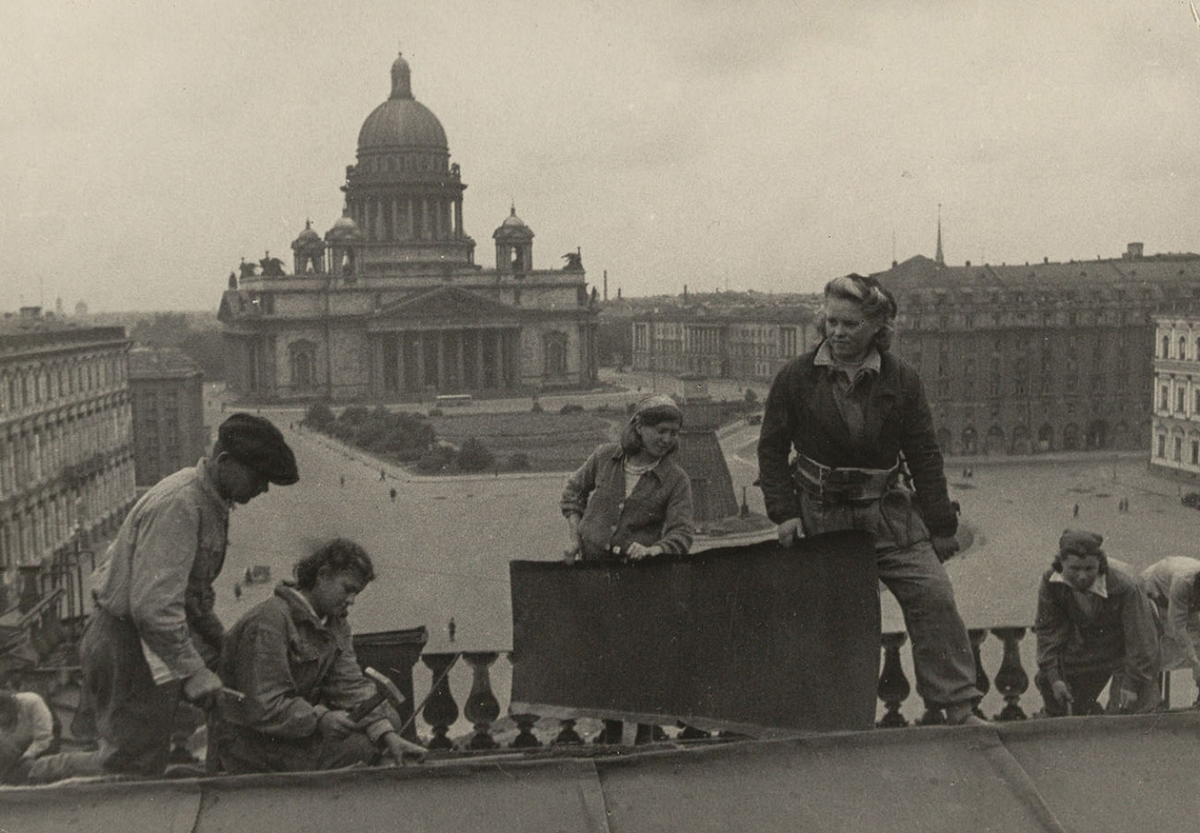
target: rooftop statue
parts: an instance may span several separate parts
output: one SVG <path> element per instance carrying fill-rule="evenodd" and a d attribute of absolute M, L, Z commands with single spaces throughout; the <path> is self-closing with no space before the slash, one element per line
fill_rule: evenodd
<path fill-rule="evenodd" d="M 568 252 L 561 257 L 567 261 L 563 269 L 565 271 L 583 271 L 581 256 L 581 252 Z"/>
<path fill-rule="evenodd" d="M 257 273 L 257 264 L 250 262 L 246 262 L 243 258 L 239 266 L 240 277 L 243 278 L 255 277 Z"/>
<path fill-rule="evenodd" d="M 282 276 L 285 274 L 283 260 L 270 256 L 269 251 L 267 251 L 264 258 L 259 261 L 262 268 L 262 276 Z"/>

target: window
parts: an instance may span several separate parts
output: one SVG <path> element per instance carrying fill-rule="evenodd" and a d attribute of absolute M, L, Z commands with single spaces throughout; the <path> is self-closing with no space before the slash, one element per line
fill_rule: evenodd
<path fill-rule="evenodd" d="M 1161 342 L 1161 358 L 1169 358 L 1169 336 L 1163 336 Z"/>
<path fill-rule="evenodd" d="M 1165 458 L 1165 442 L 1166 438 L 1165 435 L 1159 435 L 1158 439 L 1157 452 L 1157 456 L 1160 458 Z"/>
<path fill-rule="evenodd" d="M 1159 409 L 1164 411 L 1168 409 L 1169 401 L 1169 389 L 1167 385 L 1162 385 L 1160 389 L 1160 396 Z"/>
<path fill-rule="evenodd" d="M 1177 388 L 1176 405 L 1176 412 L 1181 414 L 1185 412 L 1185 395 L 1186 391 L 1183 387 Z"/>
<path fill-rule="evenodd" d="M 1179 350 L 1177 358 L 1181 359 L 1186 359 L 1186 352 L 1187 342 L 1186 337 L 1181 336 L 1178 342 L 1179 346 Z"/>
<path fill-rule="evenodd" d="M 1190 445 L 1191 449 L 1191 459 L 1190 461 L 1192 465 L 1200 465 L 1200 441 L 1196 440 L 1192 440 Z"/>
<path fill-rule="evenodd" d="M 1180 462 L 1182 458 L 1182 437 L 1175 437 L 1173 444 L 1173 460 L 1176 462 Z"/>

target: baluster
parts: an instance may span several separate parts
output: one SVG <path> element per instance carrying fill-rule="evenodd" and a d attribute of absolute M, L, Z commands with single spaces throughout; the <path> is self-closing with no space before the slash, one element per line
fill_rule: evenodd
<path fill-rule="evenodd" d="M 533 728 L 538 719 L 537 715 L 529 714 L 522 714 L 512 716 L 519 730 L 517 735 L 510 744 L 510 748 L 536 748 L 543 745 L 533 732 Z"/>
<path fill-rule="evenodd" d="M 927 700 L 923 700 L 924 704 L 924 711 L 920 717 L 915 721 L 917 725 L 922 726 L 945 725 L 947 720 L 941 707 Z"/>
<path fill-rule="evenodd" d="M 468 748 L 475 750 L 485 750 L 498 748 L 498 744 L 490 734 L 491 725 L 500 715 L 500 705 L 491 688 L 489 667 L 498 657 L 497 652 L 469 652 L 463 654 L 465 660 L 471 668 L 473 673 L 472 687 L 463 710 L 464 715 L 473 725 L 475 730 L 468 744 Z"/>
<path fill-rule="evenodd" d="M 877 725 L 882 728 L 892 728 L 908 726 L 908 722 L 900 712 L 900 706 L 910 693 L 911 688 L 901 666 L 900 649 L 907 640 L 907 634 L 903 632 L 892 632 L 882 634 L 881 641 L 884 651 L 884 662 L 877 688 L 877 696 L 884 702 L 887 712 Z"/>
<path fill-rule="evenodd" d="M 561 727 L 559 732 L 552 742 L 552 745 L 578 745 L 584 743 L 583 739 L 575 729 L 576 720 L 572 719 L 563 719 L 561 722 Z"/>
<path fill-rule="evenodd" d="M 450 690 L 449 677 L 449 670 L 455 663 L 459 655 L 455 653 L 427 653 L 422 655 L 421 660 L 431 671 L 433 679 L 433 687 L 422 711 L 423 718 L 431 727 L 433 735 L 426 747 L 433 750 L 453 750 L 453 744 L 447 737 L 450 728 L 459 717 L 459 708 Z"/>
<path fill-rule="evenodd" d="M 991 629 L 991 633 L 1002 641 L 1004 647 L 1002 663 L 995 677 L 996 690 L 1003 695 L 1006 705 L 994 719 L 998 721 L 1022 720 L 1028 717 L 1019 704 L 1020 697 L 1028 689 L 1029 679 L 1021 663 L 1019 643 L 1027 630 L 1023 627 L 1001 627 Z"/>
<path fill-rule="evenodd" d="M 968 633 L 971 644 L 976 670 L 976 687 L 984 697 L 990 690 L 990 681 L 982 665 L 980 649 L 982 642 L 986 640 L 988 633 L 986 629 L 980 628 L 978 629 L 969 629 Z M 974 705 L 972 710 L 975 715 L 981 718 L 986 719 L 980 707 L 982 696 Z"/>

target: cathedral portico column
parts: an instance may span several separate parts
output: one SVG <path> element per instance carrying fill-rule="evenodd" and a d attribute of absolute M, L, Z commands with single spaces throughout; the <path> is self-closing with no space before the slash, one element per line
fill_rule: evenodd
<path fill-rule="evenodd" d="M 461 239 L 463 235 L 462 227 L 462 198 L 454 200 L 454 239 Z"/>
<path fill-rule="evenodd" d="M 487 384 L 487 374 L 484 368 L 484 335 L 487 330 L 475 330 L 475 384 L 476 388 L 486 388 Z"/>
<path fill-rule="evenodd" d="M 406 200 L 407 230 L 407 239 L 415 239 L 416 235 L 416 207 L 415 200 L 409 196 Z"/>
<path fill-rule="evenodd" d="M 406 381 L 405 372 L 406 366 L 404 345 L 406 338 L 406 333 L 400 332 L 395 334 L 396 346 L 396 384 L 395 388 L 398 394 L 406 392 Z"/>
<path fill-rule="evenodd" d="M 415 340 L 416 348 L 418 393 L 424 390 L 426 385 L 425 368 L 425 332 L 419 332 Z"/>
<path fill-rule="evenodd" d="M 445 344 L 444 331 L 435 331 L 437 354 L 437 388 L 440 392 L 445 389 L 446 369 Z"/>
<path fill-rule="evenodd" d="M 389 336 L 384 334 L 374 336 L 371 340 L 371 361 L 368 373 L 369 387 L 372 396 L 380 397 L 389 386 L 386 378 L 385 353 L 385 341 Z"/>
<path fill-rule="evenodd" d="M 462 330 L 455 330 L 454 338 L 455 346 L 455 350 L 458 360 L 458 389 L 463 390 L 467 390 L 467 346 L 466 333 Z"/>

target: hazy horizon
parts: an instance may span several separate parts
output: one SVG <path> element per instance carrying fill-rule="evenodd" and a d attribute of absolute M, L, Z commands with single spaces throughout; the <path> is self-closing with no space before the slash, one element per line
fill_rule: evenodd
<path fill-rule="evenodd" d="M 310 218 L 322 234 L 340 216 L 345 165 L 353 164 L 361 122 L 389 94 L 389 68 L 400 48 L 411 66 L 414 96 L 438 115 L 466 184 L 463 225 L 476 242 L 476 263 L 493 266 L 491 233 L 514 207 L 535 232 L 534 268 L 559 268 L 562 253 L 580 248 L 590 284 L 632 297 L 714 291 L 815 292 L 833 275 L 884 270 L 895 259 L 934 255 L 940 204 L 946 262 L 1017 263 L 1119 257 L 1129 241 L 1144 242 L 1146 254 L 1200 250 L 1193 219 L 1200 161 L 1189 145 L 1200 123 L 1200 29 L 1187 2 L 1118 0 L 1081 9 L 1076 3 L 918 1 L 895 6 L 757 0 L 736 4 L 670 0 L 655 3 L 525 0 L 498 6 L 451 0 L 436 5 L 368 0 L 341 16 L 311 1 L 166 5 L 136 0 L 93 6 L 50 0 L 5 10 L 7 42 L 0 64 L 11 84 L 0 120 L 0 242 L 7 257 L 0 282 L 0 310 L 85 300 L 91 312 L 216 309 L 231 269 L 268 251 L 291 267 L 290 244 Z"/>

